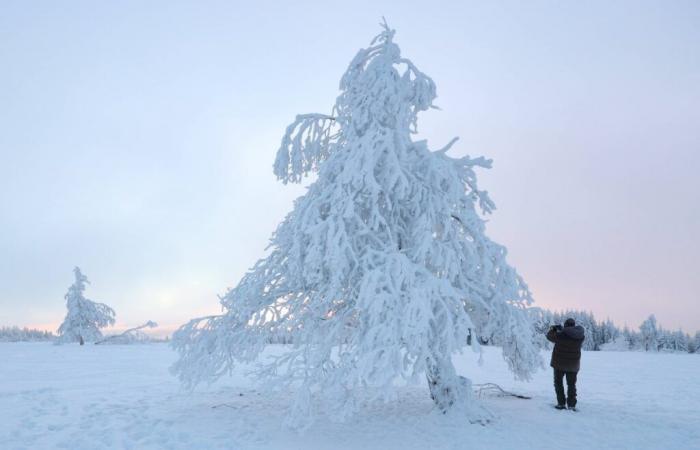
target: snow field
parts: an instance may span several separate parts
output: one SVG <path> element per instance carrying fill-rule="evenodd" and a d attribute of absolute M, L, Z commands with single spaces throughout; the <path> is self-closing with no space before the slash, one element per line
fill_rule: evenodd
<path fill-rule="evenodd" d="M 360 414 L 343 423 L 334 423 L 322 417 L 301 435 L 282 426 L 293 392 L 260 392 L 241 368 L 213 385 L 200 388 L 192 393 L 183 391 L 167 369 L 177 356 L 167 345 L 114 346 L 74 345 L 55 346 L 47 343 L 0 343 L 0 450 L 73 449 L 410 449 L 636 449 L 700 449 L 700 385 L 696 382 L 700 369 L 700 355 L 626 352 L 584 352 L 579 380 L 579 413 L 554 410 L 550 368 L 537 372 L 531 383 L 514 382 L 497 348 L 486 348 L 482 367 L 471 351 L 453 358 L 459 373 L 471 377 L 474 383 L 496 382 L 506 389 L 533 396 L 531 400 L 487 397 L 480 400 L 496 417 L 488 426 L 470 425 L 459 417 L 436 414 L 424 380 L 400 388 L 398 397 L 390 403 L 364 402 Z M 270 351 L 284 351 L 280 345 Z"/>

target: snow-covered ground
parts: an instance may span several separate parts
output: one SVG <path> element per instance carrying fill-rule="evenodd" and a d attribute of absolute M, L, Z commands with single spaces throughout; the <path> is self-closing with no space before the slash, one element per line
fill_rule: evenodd
<path fill-rule="evenodd" d="M 290 396 L 259 391 L 241 370 L 213 386 L 201 388 L 192 393 L 182 391 L 167 369 L 176 356 L 166 344 L 123 346 L 55 346 L 45 343 L 0 344 L 0 449 L 99 449 L 103 448 L 152 449 L 534 449 L 700 449 L 700 355 L 623 352 L 584 352 L 579 380 L 580 412 L 553 410 L 553 392 L 549 369 L 538 372 L 531 384 L 513 382 L 497 349 L 486 348 L 483 367 L 478 365 L 474 354 L 468 353 L 454 358 L 458 369 L 476 383 L 495 382 L 508 389 L 534 397 L 530 400 L 510 398 L 484 398 L 481 402 L 496 416 L 494 421 L 486 426 L 469 424 L 458 418 L 434 414 L 425 384 L 403 387 L 397 400 L 387 404 L 366 404 L 359 415 L 345 423 L 334 423 L 322 417 L 302 435 L 281 426 Z"/>

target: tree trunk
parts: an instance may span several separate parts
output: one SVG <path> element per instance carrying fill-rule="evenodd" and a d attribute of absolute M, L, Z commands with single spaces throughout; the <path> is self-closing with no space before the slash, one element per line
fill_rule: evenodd
<path fill-rule="evenodd" d="M 464 377 L 458 376 L 451 361 L 429 359 L 427 363 L 427 368 L 426 375 L 430 391 L 431 397 L 441 412 L 445 413 L 453 407 L 467 406 L 471 391 L 471 384 L 469 380 Z"/>
<path fill-rule="evenodd" d="M 79 336 L 79 342 L 81 346 L 84 345 L 84 340 L 82 336 Z"/>

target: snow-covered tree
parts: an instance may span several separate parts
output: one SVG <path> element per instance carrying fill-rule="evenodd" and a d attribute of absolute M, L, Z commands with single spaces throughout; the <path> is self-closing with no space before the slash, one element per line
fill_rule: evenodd
<path fill-rule="evenodd" d="M 625 324 L 622 334 L 624 339 L 627 343 L 629 350 L 633 350 L 638 349 L 642 346 L 641 339 L 641 335 L 633 330 L 630 330 L 628 326 Z"/>
<path fill-rule="evenodd" d="M 669 333 L 669 344 L 668 349 L 679 352 L 688 352 L 688 346 L 689 336 L 680 329 L 675 332 Z"/>
<path fill-rule="evenodd" d="M 67 315 L 58 330 L 59 342 L 79 342 L 81 346 L 87 341 L 92 343 L 103 337 L 99 329 L 115 323 L 115 311 L 105 304 L 95 302 L 85 298 L 83 294 L 86 283 L 89 283 L 87 277 L 81 273 L 79 267 L 74 268 L 75 281 L 69 288 L 65 296 L 67 307 Z"/>
<path fill-rule="evenodd" d="M 286 330 L 292 344 L 287 352 L 263 364 L 259 374 L 273 377 L 278 386 L 296 385 L 298 393 L 290 417 L 292 422 L 309 417 L 312 395 L 321 394 L 344 415 L 355 410 L 358 388 L 372 385 L 383 399 L 392 398 L 394 379 L 426 374 L 433 399 L 441 411 L 471 406 L 469 381 L 457 375 L 451 357 L 466 347 L 469 336 L 499 336 L 505 360 L 517 377 L 527 378 L 541 362 L 525 307 L 532 302 L 528 287 L 506 260 L 506 249 L 485 236 L 485 221 L 478 212 L 489 214 L 495 203 L 477 186 L 476 167 L 489 168 L 492 162 L 482 157 L 451 158 L 447 153 L 456 139 L 438 151 L 431 151 L 425 141 L 413 141 L 418 113 L 433 107 L 436 85 L 409 60 L 402 57 L 392 29 L 385 27 L 368 48 L 359 50 L 340 82 L 340 93 L 331 114 L 301 114 L 286 130 L 273 169 L 282 183 L 298 182 L 311 172 L 319 175 L 272 236 L 269 255 L 257 262 L 238 284 L 221 298 L 223 314 L 193 320 L 179 329 L 172 340 L 181 357 L 172 370 L 188 385 L 214 380 L 231 369 L 236 362 L 253 362 L 280 329 Z M 471 346 L 478 347 L 477 339 L 471 339 Z"/>
<path fill-rule="evenodd" d="M 659 341 L 661 337 L 661 334 L 659 330 L 655 316 L 652 313 L 640 326 L 641 342 L 642 346 L 645 351 L 658 351 L 659 347 Z"/>
<path fill-rule="evenodd" d="M 616 341 L 620 334 L 619 330 L 612 321 L 608 318 L 605 322 L 601 323 L 601 328 L 602 340 L 601 345 L 604 344 Z"/>
<path fill-rule="evenodd" d="M 673 350 L 673 333 L 663 328 L 657 324 L 657 350 Z"/>
<path fill-rule="evenodd" d="M 691 341 L 689 343 L 688 351 L 691 353 L 699 353 L 700 355 L 700 331 L 697 331 L 695 335 Z"/>

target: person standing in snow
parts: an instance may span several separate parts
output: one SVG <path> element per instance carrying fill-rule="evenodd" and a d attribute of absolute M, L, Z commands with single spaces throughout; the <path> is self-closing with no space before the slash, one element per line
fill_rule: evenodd
<path fill-rule="evenodd" d="M 551 326 L 545 337 L 554 344 L 550 365 L 553 369 L 555 390 L 557 398 L 557 404 L 555 408 L 561 410 L 567 407 L 572 410 L 576 410 L 577 397 L 576 388 L 577 375 L 580 368 L 581 348 L 585 337 L 584 328 L 576 324 L 574 318 L 569 318 L 564 322 L 564 326 L 558 325 Z M 566 396 L 564 391 L 563 380 L 564 376 L 566 378 L 567 388 Z"/>

